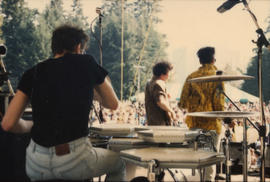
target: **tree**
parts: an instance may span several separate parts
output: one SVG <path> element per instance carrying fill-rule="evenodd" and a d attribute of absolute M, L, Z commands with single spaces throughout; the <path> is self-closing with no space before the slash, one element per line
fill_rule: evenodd
<path fill-rule="evenodd" d="M 63 4 L 62 0 L 51 0 L 49 5 L 47 5 L 44 11 L 39 15 L 37 27 L 38 36 L 39 36 L 41 43 L 41 51 L 43 55 L 43 59 L 50 57 L 52 55 L 51 50 L 51 41 L 52 31 L 57 27 L 61 25 L 65 22 L 67 21 L 67 19 L 65 15 L 65 12 L 63 8 Z"/>
<path fill-rule="evenodd" d="M 31 67 L 40 60 L 41 55 L 40 48 L 40 43 L 39 38 L 34 25 L 36 19 L 37 11 L 26 8 L 23 0 L 3 0 L 1 4 L 2 13 L 4 14 L 4 18 L 2 28 L 3 33 L 2 37 L 8 49 L 7 54 L 5 58 L 5 62 L 7 70 L 11 73 L 9 77 L 11 81 L 13 86 L 16 86 L 19 78 L 25 70 Z"/>
<path fill-rule="evenodd" d="M 83 13 L 82 7 L 81 0 L 73 0 L 72 9 L 71 13 L 69 14 L 67 20 L 68 18 L 69 22 L 80 27 L 84 29 L 86 29 L 90 26 L 89 25 L 87 21 L 87 17 L 84 16 Z"/>
<path fill-rule="evenodd" d="M 148 71 L 156 60 L 159 59 L 166 58 L 165 48 L 168 46 L 165 40 L 166 37 L 155 30 L 155 25 L 161 21 L 154 15 L 159 10 L 155 8 L 159 1 L 143 1 L 137 0 L 133 2 L 126 1 L 124 6 L 125 10 L 124 38 L 124 98 L 129 98 L 130 94 L 130 88 L 133 88 L 134 82 L 135 69 L 134 65 L 138 65 L 139 61 L 141 66 L 142 64 L 146 68 L 141 70 L 141 82 L 142 88 L 145 86 L 146 78 L 150 78 L 151 72 Z M 103 26 L 103 66 L 109 71 L 112 82 L 118 96 L 120 95 L 120 62 L 121 58 L 120 54 L 121 42 L 121 1 L 109 1 L 104 4 L 102 8 L 105 13 L 102 26 Z M 97 58 L 99 57 L 98 41 L 92 38 L 90 42 L 90 48 L 88 51 Z M 94 28 L 95 37 L 99 37 L 99 29 L 97 24 Z M 132 95 L 135 93 L 136 89 L 133 89 Z M 136 78 L 135 82 L 137 82 Z"/>
<path fill-rule="evenodd" d="M 258 89 L 258 77 L 257 60 L 257 56 L 254 56 L 251 60 L 247 69 L 247 75 L 253 76 L 256 78 L 254 79 L 245 81 L 242 87 L 243 90 L 254 95 L 259 96 Z M 269 73 L 270 65 L 270 51 L 266 49 L 263 49 L 262 64 L 263 80 L 262 78 L 263 86 L 263 90 L 262 88 L 264 100 L 265 102 L 269 102 L 270 98 L 270 79 L 269 81 L 270 75 L 270 71 Z"/>

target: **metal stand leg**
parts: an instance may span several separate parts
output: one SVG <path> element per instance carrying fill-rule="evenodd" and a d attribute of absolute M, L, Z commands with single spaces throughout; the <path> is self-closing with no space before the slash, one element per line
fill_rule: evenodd
<path fill-rule="evenodd" d="M 226 128 L 225 137 L 226 135 L 225 144 L 225 152 L 226 160 L 225 158 L 226 170 L 226 182 L 230 182 L 231 180 L 231 165 L 230 150 L 230 137 L 231 137 L 229 128 L 228 124 L 226 124 Z"/>
<path fill-rule="evenodd" d="M 243 150 L 243 181 L 247 181 L 247 123 L 245 117 L 243 120 L 243 142 L 242 146 Z"/>
<path fill-rule="evenodd" d="M 205 168 L 200 168 L 199 171 L 200 176 L 200 180 L 201 182 L 205 181 Z"/>
<path fill-rule="evenodd" d="M 155 182 L 156 180 L 155 176 L 156 176 L 154 172 L 154 169 L 156 164 L 154 160 L 151 160 L 148 164 L 148 177 L 147 177 L 150 182 Z"/>
<path fill-rule="evenodd" d="M 192 176 L 195 176 L 195 169 L 192 169 Z"/>

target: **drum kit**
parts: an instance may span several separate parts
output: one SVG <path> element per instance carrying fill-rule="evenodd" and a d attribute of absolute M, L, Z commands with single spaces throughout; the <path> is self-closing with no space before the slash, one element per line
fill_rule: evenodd
<path fill-rule="evenodd" d="M 217 153 L 198 149 L 199 136 L 208 134 L 200 129 L 190 130 L 187 128 L 183 128 L 172 126 L 141 126 L 126 124 L 102 124 L 90 127 L 91 136 L 90 137 L 91 143 L 95 135 L 104 136 L 113 136 L 107 140 L 107 148 L 120 153 L 121 157 L 126 161 L 136 165 L 148 168 L 148 181 L 162 181 L 162 174 L 164 174 L 164 169 L 175 168 L 180 168 L 199 169 L 199 173 L 202 181 L 204 180 L 205 167 L 218 163 L 224 160 L 224 156 Z M 99 146 L 98 142 L 94 142 L 92 146 Z M 191 144 L 193 148 L 190 147 Z"/>
<path fill-rule="evenodd" d="M 92 126 L 90 129 L 91 133 L 97 134 L 103 136 L 114 136 L 108 140 L 108 148 L 120 152 L 121 157 L 125 160 L 134 164 L 148 168 L 148 175 L 147 179 L 150 181 L 161 181 L 160 179 L 163 169 L 172 168 L 182 168 L 199 169 L 200 180 L 204 182 L 205 171 L 205 167 L 225 161 L 226 169 L 226 181 L 230 181 L 231 177 L 230 168 L 231 164 L 231 160 L 229 151 L 230 137 L 228 126 L 231 119 L 243 119 L 243 140 L 242 144 L 243 160 L 243 181 L 247 181 L 247 125 L 248 117 L 252 117 L 258 115 L 258 113 L 246 112 L 241 112 L 239 108 L 236 108 L 240 111 L 222 111 L 198 112 L 188 113 L 187 116 L 197 117 L 216 118 L 223 119 L 227 130 L 225 136 L 226 140 L 224 155 L 213 151 L 198 149 L 198 137 L 203 134 L 203 130 L 191 130 L 184 128 L 169 126 L 136 126 L 115 124 L 110 126 L 105 124 L 104 125 Z M 212 76 L 201 77 L 188 80 L 189 83 L 204 82 L 218 82 L 240 80 L 248 80 L 254 77 L 242 75 L 241 76 L 227 75 L 214 75 Z M 190 145 L 184 145 L 187 143 L 192 143 L 193 148 L 190 148 Z M 232 102 L 228 96 L 222 91 L 225 97 L 226 97 Z"/>
<path fill-rule="evenodd" d="M 216 118 L 223 119 L 225 126 L 226 129 L 225 134 L 225 149 L 224 153 L 226 157 L 225 163 L 226 167 L 226 181 L 231 181 L 231 175 L 230 166 L 232 165 L 231 161 L 230 150 L 229 145 L 230 147 L 230 135 L 229 124 L 231 124 L 231 120 L 234 119 L 242 119 L 243 121 L 243 137 L 242 148 L 243 166 L 242 170 L 243 174 L 243 181 L 247 181 L 247 157 L 248 153 L 247 138 L 247 120 L 255 129 L 259 130 L 248 118 L 250 117 L 259 116 L 259 113 L 243 112 L 239 109 L 237 105 L 229 98 L 223 90 L 221 90 L 221 93 L 235 106 L 238 111 L 233 112 L 229 111 L 218 111 L 204 112 L 200 112 L 188 113 L 189 116 L 197 117 Z M 215 75 L 190 79 L 189 81 L 190 83 L 203 82 L 219 82 L 220 85 L 222 81 L 246 80 L 253 79 L 253 77 L 251 76 L 247 76 L 243 75 L 239 76 L 227 75 L 223 75 L 219 74 L 221 75 Z"/>

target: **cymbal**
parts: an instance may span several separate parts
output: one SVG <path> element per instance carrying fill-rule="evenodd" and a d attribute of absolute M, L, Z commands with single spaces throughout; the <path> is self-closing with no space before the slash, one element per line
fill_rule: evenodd
<path fill-rule="evenodd" d="M 248 112 L 232 111 L 209 111 L 207 112 L 195 112 L 187 113 L 188 116 L 197 117 L 215 118 L 245 118 L 254 116 L 258 116 L 259 114 L 260 113 Z"/>
<path fill-rule="evenodd" d="M 191 83 L 200 82 L 209 82 L 226 81 L 230 81 L 241 80 L 245 80 L 254 79 L 254 77 L 253 76 L 241 75 L 213 75 L 209 76 L 199 77 L 191 79 L 190 79 L 187 81 Z"/>

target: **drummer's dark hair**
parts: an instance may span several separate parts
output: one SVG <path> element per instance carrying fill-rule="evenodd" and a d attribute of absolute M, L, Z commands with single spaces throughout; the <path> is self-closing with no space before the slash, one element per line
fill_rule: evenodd
<path fill-rule="evenodd" d="M 83 30 L 77 27 L 70 25 L 62 25 L 54 30 L 53 33 L 52 37 L 51 48 L 54 56 L 56 54 L 60 54 L 64 51 L 70 52 L 70 53 L 74 51 L 75 47 L 79 44 L 81 44 L 81 48 L 84 48 L 86 44 L 89 39 L 87 35 L 88 34 L 85 34 Z"/>
<path fill-rule="evenodd" d="M 166 74 L 173 69 L 173 67 L 171 63 L 167 61 L 161 61 L 157 63 L 153 66 L 153 74 L 158 77 L 162 75 L 163 74 L 165 75 Z"/>
<path fill-rule="evenodd" d="M 208 64 L 212 63 L 213 59 L 214 59 L 215 49 L 214 47 L 204 47 L 200 49 L 199 49 L 197 53 L 197 55 L 199 58 L 201 64 Z"/>

